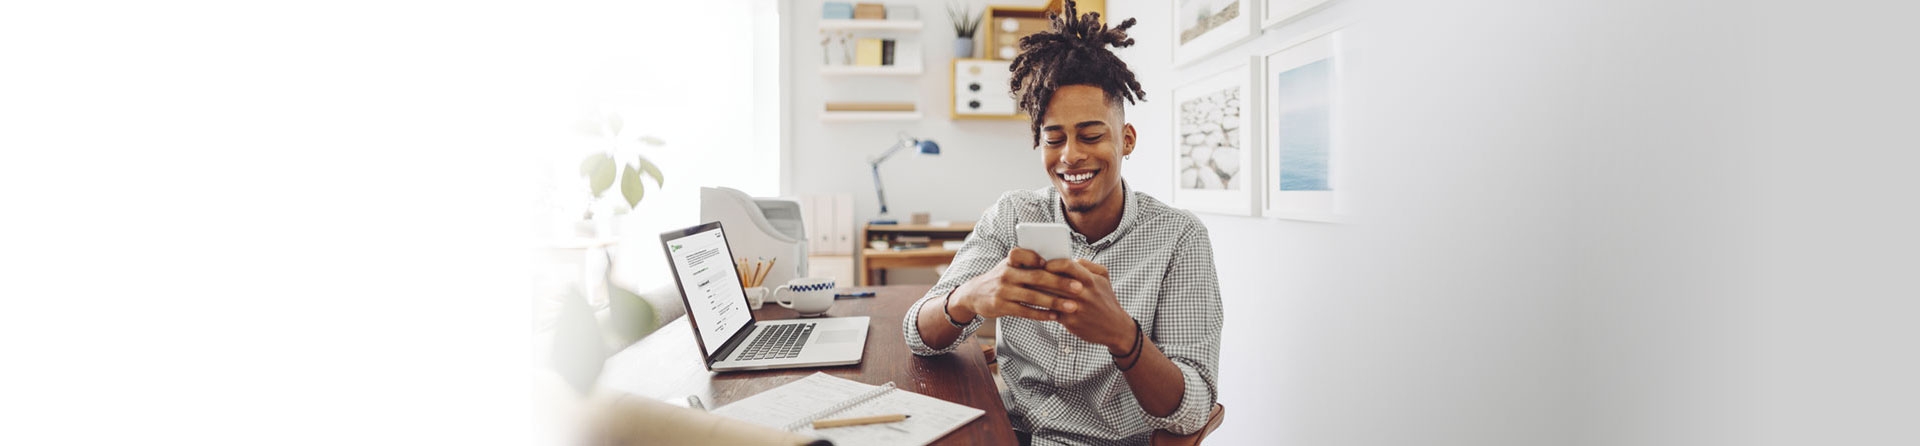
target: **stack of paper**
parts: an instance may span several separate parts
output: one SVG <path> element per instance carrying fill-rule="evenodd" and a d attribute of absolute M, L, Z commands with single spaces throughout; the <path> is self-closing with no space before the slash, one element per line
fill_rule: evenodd
<path fill-rule="evenodd" d="M 982 410 L 895 388 L 889 383 L 883 386 L 873 386 L 817 372 L 807 377 L 719 408 L 712 413 L 762 425 L 826 439 L 839 446 L 880 445 L 925 445 L 946 435 L 984 414 Z M 821 429 L 815 430 L 810 423 L 819 420 L 881 415 L 901 414 L 910 415 L 905 421 Z"/>

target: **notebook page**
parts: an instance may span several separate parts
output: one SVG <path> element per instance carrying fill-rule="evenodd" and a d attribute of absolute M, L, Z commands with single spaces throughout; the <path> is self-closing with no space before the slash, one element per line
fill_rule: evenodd
<path fill-rule="evenodd" d="M 716 414 L 778 429 L 782 429 L 794 422 L 821 412 L 830 407 L 853 398 L 876 387 L 878 387 L 817 372 L 802 379 L 748 397 L 712 411 Z"/>
<path fill-rule="evenodd" d="M 907 414 L 911 416 L 905 421 L 813 430 L 810 424 L 794 432 L 816 436 L 830 440 L 837 446 L 890 445 L 925 445 L 940 438 L 984 414 L 983 410 L 965 406 L 909 391 L 895 389 L 872 400 L 826 417 L 831 419 L 890 414 Z"/>

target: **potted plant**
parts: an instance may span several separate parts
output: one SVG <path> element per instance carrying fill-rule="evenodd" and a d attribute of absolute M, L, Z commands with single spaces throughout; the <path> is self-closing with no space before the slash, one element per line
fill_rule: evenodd
<path fill-rule="evenodd" d="M 976 11 L 968 4 L 956 2 L 947 4 L 949 15 L 956 34 L 956 39 L 953 46 L 955 58 L 969 58 L 973 56 L 975 34 L 983 17 L 983 11 Z"/>
<path fill-rule="evenodd" d="M 623 214 L 637 206 L 645 196 L 643 177 L 651 177 L 657 187 L 664 185 L 663 176 L 659 168 L 637 149 L 642 146 L 651 147 L 664 147 L 664 141 L 651 135 L 623 134 L 623 122 L 619 114 L 609 114 L 599 121 L 583 121 L 580 131 L 608 142 L 606 150 L 593 153 L 581 161 L 579 172 L 587 179 L 591 203 L 583 219 L 592 221 L 597 237 L 611 236 L 614 228 L 613 216 Z M 619 183 L 618 199 L 612 199 L 605 193 Z"/>

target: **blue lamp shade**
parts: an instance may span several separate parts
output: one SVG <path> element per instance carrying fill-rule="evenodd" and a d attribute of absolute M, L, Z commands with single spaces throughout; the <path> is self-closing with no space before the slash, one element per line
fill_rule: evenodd
<path fill-rule="evenodd" d="M 938 155 L 940 152 L 940 148 L 934 141 L 922 139 L 918 141 L 917 146 L 919 153 L 929 155 Z"/>

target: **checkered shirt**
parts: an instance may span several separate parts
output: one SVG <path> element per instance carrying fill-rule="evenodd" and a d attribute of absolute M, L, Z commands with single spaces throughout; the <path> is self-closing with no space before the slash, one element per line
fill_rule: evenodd
<path fill-rule="evenodd" d="M 1105 238 L 1089 243 L 1081 233 L 1072 233 L 1074 255 L 1107 266 L 1118 301 L 1179 370 L 1185 383 L 1180 406 L 1168 417 L 1155 417 L 1144 412 L 1106 347 L 1079 339 L 1058 323 L 1010 317 L 998 318 L 997 358 L 1013 398 L 1008 409 L 1014 428 L 1034 435 L 1034 444 L 1146 444 L 1155 428 L 1190 434 L 1204 425 L 1215 401 L 1220 339 L 1224 316 L 1208 231 L 1193 214 L 1169 206 L 1143 193 L 1135 192 L 1123 183 L 1124 207 L 1118 228 Z M 968 324 L 957 341 L 943 349 L 931 348 L 922 340 L 915 316 L 929 301 L 938 306 L 955 287 L 993 268 L 1017 245 L 1015 225 L 1021 222 L 1065 222 L 1061 198 L 1051 186 L 1040 190 L 1007 192 L 981 218 L 938 283 L 906 313 L 903 328 L 905 341 L 916 355 L 936 355 L 953 351 L 979 328 L 982 317 Z"/>

